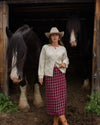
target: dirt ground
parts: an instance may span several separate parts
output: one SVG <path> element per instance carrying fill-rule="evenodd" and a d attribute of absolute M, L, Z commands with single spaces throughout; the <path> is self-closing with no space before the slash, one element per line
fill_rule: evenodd
<path fill-rule="evenodd" d="M 85 91 L 81 88 L 82 86 L 82 79 L 76 74 L 71 74 L 70 72 L 66 75 L 67 81 L 67 104 L 66 113 L 66 117 L 68 121 L 69 125 L 100 125 L 100 120 L 96 115 L 92 114 L 87 114 L 85 117 L 84 112 L 84 108 L 88 99 L 87 95 L 91 92 L 89 90 Z M 40 108 L 36 108 L 33 104 L 33 95 L 29 93 L 28 96 L 29 103 L 31 107 L 30 111 L 29 112 L 25 112 L 13 113 L 8 115 L 6 114 L 2 114 L 0 117 L 0 125 L 52 125 L 53 117 L 46 114 L 46 105 L 43 106 L 45 107 Z M 14 91 L 11 93 L 11 97 L 18 102 L 18 100 L 20 93 L 19 89 L 16 89 L 16 91 Z M 42 87 L 41 85 L 40 88 L 44 102 L 45 102 L 45 83 Z M 60 121 L 59 124 L 60 125 L 61 125 Z"/>

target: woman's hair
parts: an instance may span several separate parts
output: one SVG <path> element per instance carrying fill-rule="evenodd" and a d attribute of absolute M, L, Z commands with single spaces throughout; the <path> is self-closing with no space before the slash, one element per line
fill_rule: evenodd
<path fill-rule="evenodd" d="M 62 46 L 64 46 L 63 41 L 62 43 L 62 38 L 59 36 L 58 44 Z M 51 37 L 49 37 L 49 42 L 51 45 L 52 42 Z M 51 36 L 51 35 L 50 34 L 50 36 Z"/>

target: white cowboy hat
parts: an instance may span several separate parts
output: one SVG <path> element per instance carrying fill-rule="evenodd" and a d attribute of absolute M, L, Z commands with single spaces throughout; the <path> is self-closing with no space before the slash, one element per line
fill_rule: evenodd
<path fill-rule="evenodd" d="M 51 32 L 47 32 L 45 33 L 46 37 L 48 37 L 49 38 L 51 34 L 52 34 L 56 33 L 60 35 L 60 37 L 63 37 L 64 35 L 64 31 L 60 32 L 59 31 L 56 27 L 52 27 L 50 31 Z"/>

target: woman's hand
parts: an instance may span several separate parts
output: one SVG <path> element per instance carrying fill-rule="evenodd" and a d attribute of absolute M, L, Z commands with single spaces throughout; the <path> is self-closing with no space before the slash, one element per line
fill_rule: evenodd
<path fill-rule="evenodd" d="M 43 78 L 39 78 L 39 81 L 42 86 L 43 83 Z"/>
<path fill-rule="evenodd" d="M 66 64 L 65 63 L 61 63 L 59 66 L 59 68 L 63 68 L 61 67 L 65 68 L 66 66 Z"/>

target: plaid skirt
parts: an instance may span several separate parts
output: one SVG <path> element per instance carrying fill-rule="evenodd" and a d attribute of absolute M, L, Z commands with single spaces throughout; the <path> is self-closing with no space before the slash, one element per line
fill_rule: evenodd
<path fill-rule="evenodd" d="M 66 83 L 66 79 L 65 74 L 60 71 L 58 67 L 54 67 L 53 72 L 53 77 L 51 76 L 45 76 L 45 85 L 46 89 L 45 87 L 46 95 L 46 108 L 47 114 L 52 115 L 58 116 L 66 114 L 65 113 L 65 109 L 67 106 L 67 94 Z"/>

